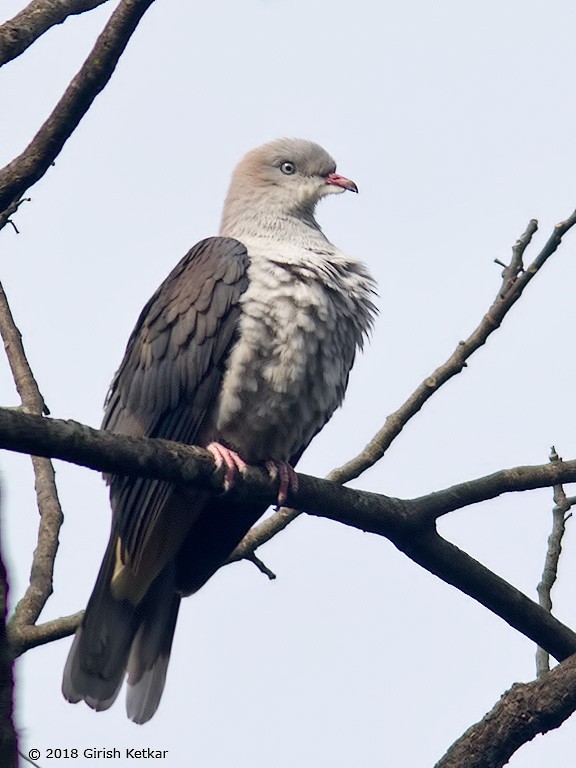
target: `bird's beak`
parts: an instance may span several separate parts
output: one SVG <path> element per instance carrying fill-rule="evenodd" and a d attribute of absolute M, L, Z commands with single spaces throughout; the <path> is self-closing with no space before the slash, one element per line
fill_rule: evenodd
<path fill-rule="evenodd" d="M 358 188 L 356 184 L 349 179 L 334 172 L 327 175 L 326 180 L 327 183 L 335 186 L 340 187 L 345 190 L 349 190 L 358 193 Z"/>

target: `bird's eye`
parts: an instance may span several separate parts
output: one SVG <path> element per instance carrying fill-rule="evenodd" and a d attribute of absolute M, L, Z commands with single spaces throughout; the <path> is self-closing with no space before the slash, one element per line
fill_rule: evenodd
<path fill-rule="evenodd" d="M 295 164 L 289 161 L 287 161 L 282 163 L 280 167 L 280 169 L 283 173 L 287 175 L 291 175 L 295 173 L 296 169 Z"/>

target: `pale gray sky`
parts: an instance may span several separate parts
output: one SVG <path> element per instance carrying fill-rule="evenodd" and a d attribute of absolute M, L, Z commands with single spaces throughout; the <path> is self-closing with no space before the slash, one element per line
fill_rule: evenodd
<path fill-rule="evenodd" d="M 571 2 L 423 0 L 402 3 L 330 0 L 226 0 L 202 4 L 163 0 L 149 10 L 109 84 L 17 218 L 20 235 L 3 229 L 1 274 L 40 385 L 53 415 L 99 426 L 104 395 L 142 305 L 191 244 L 216 231 L 230 171 L 246 149 L 283 135 L 317 140 L 337 158 L 339 171 L 357 182 L 361 194 L 329 199 L 318 216 L 332 242 L 366 261 L 380 283 L 380 316 L 371 344 L 355 367 L 344 407 L 308 450 L 299 468 L 319 476 L 354 455 L 427 374 L 475 327 L 499 288 L 502 261 L 532 216 L 540 220 L 537 245 L 576 207 L 574 70 L 576 7 Z M 248 563 L 225 568 L 181 610 L 165 696 L 155 719 L 141 728 L 126 720 L 122 699 L 106 714 L 65 703 L 60 694 L 61 672 L 70 639 L 30 652 L 18 665 L 18 720 L 23 748 L 148 746 L 170 750 L 165 767 L 332 768 L 433 765 L 453 740 L 485 713 L 514 681 L 534 678 L 534 649 L 529 641 L 478 605 L 410 562 L 385 540 L 328 522 L 303 517 L 259 553 L 279 577 L 271 584 Z M 573 409 L 575 362 L 573 353 L 576 235 L 572 232 L 495 336 L 407 427 L 379 466 L 360 479 L 357 486 L 408 498 L 508 466 L 545 463 L 552 442 L 567 459 L 576 457 Z M 22 150 L 82 62 L 113 6 L 108 5 L 53 30 L 1 73 L 0 162 L 5 163 Z M 451 515 L 441 526 L 446 536 L 533 597 L 539 579 L 550 521 L 551 492 L 508 497 Z M 65 517 L 54 592 L 42 619 L 77 611 L 88 598 L 106 541 L 110 515 L 104 483 L 94 472 L 57 464 Z M 25 587 L 37 525 L 28 459 L 5 454 L 0 458 L 13 600 Z M 523 748 L 510 762 L 511 768 L 571 767 L 576 729 L 573 722 Z M 576 544 L 569 530 L 554 598 L 557 617 L 573 625 Z M 17 404 L 5 361 L 0 362 L 0 404 Z M 7 19 L 24 3 L 5 0 L 0 11 Z M 90 760 L 91 768 L 110 767 L 110 761 Z"/>

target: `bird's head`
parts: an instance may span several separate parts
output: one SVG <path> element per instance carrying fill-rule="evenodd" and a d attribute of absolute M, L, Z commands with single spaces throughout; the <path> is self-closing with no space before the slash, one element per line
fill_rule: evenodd
<path fill-rule="evenodd" d="M 284 138 L 263 145 L 247 153 L 237 166 L 233 174 L 226 205 L 235 207 L 242 206 L 246 207 L 262 206 L 277 215 L 313 215 L 316 204 L 326 195 L 346 191 L 358 191 L 356 183 L 337 173 L 335 160 L 318 144 L 304 139 Z"/>

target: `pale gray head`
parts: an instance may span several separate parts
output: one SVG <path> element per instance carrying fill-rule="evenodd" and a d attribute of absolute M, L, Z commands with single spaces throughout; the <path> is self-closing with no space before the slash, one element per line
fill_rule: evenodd
<path fill-rule="evenodd" d="M 224 209 L 222 229 L 226 230 L 229 223 L 236 222 L 242 217 L 252 218 L 255 213 L 282 218 L 294 217 L 312 223 L 316 203 L 328 194 L 340 193 L 346 190 L 358 191 L 354 182 L 336 173 L 336 162 L 319 144 L 304 139 L 284 138 L 263 145 L 247 153 L 234 170 Z"/>

